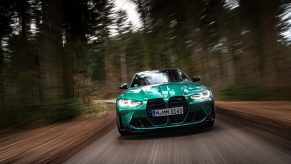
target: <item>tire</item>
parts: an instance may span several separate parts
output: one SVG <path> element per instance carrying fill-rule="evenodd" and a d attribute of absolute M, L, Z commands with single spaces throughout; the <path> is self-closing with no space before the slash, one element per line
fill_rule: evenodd
<path fill-rule="evenodd" d="M 207 128 L 211 129 L 214 128 L 215 116 L 214 107 L 210 116 L 211 117 L 207 119 L 210 120 L 206 122 L 204 127 Z"/>
<path fill-rule="evenodd" d="M 128 131 L 122 131 L 118 129 L 120 135 L 123 136 L 128 136 L 132 134 Z"/>
<path fill-rule="evenodd" d="M 121 136 L 127 136 L 131 134 L 130 131 L 125 130 L 121 130 L 120 126 L 117 122 L 117 125 L 118 131 Z"/>
<path fill-rule="evenodd" d="M 204 125 L 204 127 L 210 129 L 214 128 L 214 120 L 213 122 L 209 122 Z"/>

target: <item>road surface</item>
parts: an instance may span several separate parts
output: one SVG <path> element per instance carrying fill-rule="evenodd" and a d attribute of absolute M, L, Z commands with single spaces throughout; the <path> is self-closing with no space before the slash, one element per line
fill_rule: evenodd
<path fill-rule="evenodd" d="M 246 127 L 240 123 L 236 123 L 234 119 L 229 117 L 218 114 L 215 128 L 210 130 L 188 129 L 174 130 L 156 133 L 152 133 L 128 137 L 120 137 L 116 128 L 97 140 L 65 162 L 69 164 L 80 163 L 123 164 L 129 164 L 133 163 L 140 164 L 172 164 L 181 163 L 185 164 L 202 163 L 247 163 L 268 163 L 270 164 L 291 163 L 291 154 L 289 150 L 280 146 L 280 139 L 271 134 L 266 134 L 257 130 L 250 130 L 250 127 Z"/>

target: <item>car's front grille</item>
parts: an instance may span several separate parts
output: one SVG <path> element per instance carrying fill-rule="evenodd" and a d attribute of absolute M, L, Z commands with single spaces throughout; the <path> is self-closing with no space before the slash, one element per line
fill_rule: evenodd
<path fill-rule="evenodd" d="M 176 97 L 171 97 L 169 100 L 168 104 L 169 108 L 176 107 L 183 107 L 183 114 L 181 114 L 169 116 L 169 118 L 172 123 L 176 123 L 184 121 L 184 120 L 187 115 L 188 111 L 188 106 L 187 101 L 184 96 L 180 96 Z"/>
<path fill-rule="evenodd" d="M 139 127 L 148 127 L 154 125 L 159 125 L 175 123 L 186 123 L 195 122 L 203 120 L 206 116 L 205 111 L 204 113 L 201 109 L 197 108 L 197 110 L 192 112 L 189 112 L 188 108 L 188 104 L 186 98 L 183 96 L 176 96 L 174 97 L 170 97 L 168 103 L 167 101 L 165 102 L 162 98 L 152 99 L 148 100 L 146 107 L 146 111 L 148 118 L 136 118 L 134 115 L 130 123 L 132 126 Z M 153 117 L 152 114 L 152 110 L 162 109 L 169 108 L 173 108 L 176 107 L 183 107 L 183 114 L 181 114 L 166 116 Z"/>
<path fill-rule="evenodd" d="M 165 101 L 161 98 L 156 99 L 152 99 L 148 100 L 146 109 L 148 117 L 153 124 L 155 125 L 166 124 L 168 120 L 172 123 L 176 123 L 183 122 L 188 112 L 188 105 L 186 100 L 185 97 L 181 96 L 176 96 L 178 97 L 172 97 L 169 99 L 168 106 L 169 108 L 176 107 L 183 107 L 183 114 L 168 116 L 152 117 L 152 110 L 161 109 L 167 108 L 166 107 Z"/>
<path fill-rule="evenodd" d="M 152 117 L 152 110 L 160 109 L 164 109 L 165 107 L 165 103 L 163 99 L 161 98 L 157 98 L 159 99 L 152 99 L 148 100 L 146 108 L 147 114 L 151 122 L 156 125 L 166 124 L 167 120 L 167 116 L 156 117 Z"/>

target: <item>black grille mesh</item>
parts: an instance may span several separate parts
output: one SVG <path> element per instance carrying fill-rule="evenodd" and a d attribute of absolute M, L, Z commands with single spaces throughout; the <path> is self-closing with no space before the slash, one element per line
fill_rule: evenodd
<path fill-rule="evenodd" d="M 159 109 L 164 109 L 165 107 L 165 103 L 163 99 L 159 98 L 157 99 L 152 99 L 148 100 L 146 109 L 147 113 L 148 116 L 152 123 L 156 125 L 165 124 L 167 121 L 167 116 L 156 117 L 152 117 L 152 110 Z"/>
<path fill-rule="evenodd" d="M 173 107 L 183 107 L 183 114 L 169 116 L 170 121 L 173 123 L 178 123 L 184 121 L 185 118 L 188 112 L 188 105 L 186 100 L 185 97 L 181 96 L 177 97 L 172 97 L 169 99 L 169 103 L 168 104 L 170 108 Z"/>

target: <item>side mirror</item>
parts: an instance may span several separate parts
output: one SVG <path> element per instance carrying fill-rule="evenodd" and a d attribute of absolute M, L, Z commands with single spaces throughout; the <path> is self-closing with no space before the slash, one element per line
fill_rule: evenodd
<path fill-rule="evenodd" d="M 128 89 L 128 84 L 126 83 L 124 83 L 120 85 L 119 88 L 122 89 Z"/>
<path fill-rule="evenodd" d="M 194 76 L 191 78 L 192 82 L 196 82 L 200 81 L 200 77 L 198 76 Z"/>

